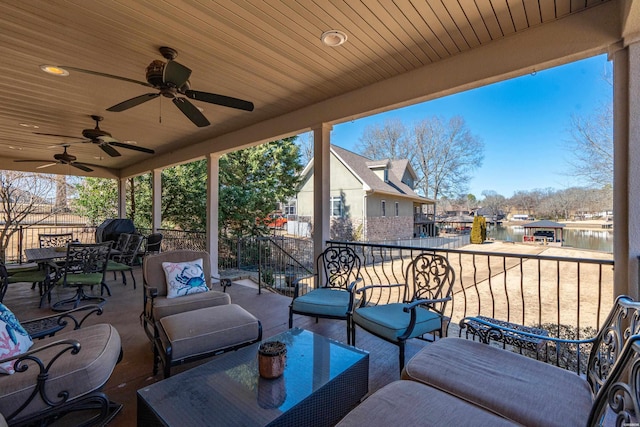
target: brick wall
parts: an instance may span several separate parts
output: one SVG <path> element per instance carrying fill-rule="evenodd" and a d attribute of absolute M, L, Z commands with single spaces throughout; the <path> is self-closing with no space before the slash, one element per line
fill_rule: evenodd
<path fill-rule="evenodd" d="M 413 237 L 413 217 L 374 217 L 367 219 L 367 232 L 366 236 L 368 241 L 377 241 L 389 239 L 405 239 Z"/>

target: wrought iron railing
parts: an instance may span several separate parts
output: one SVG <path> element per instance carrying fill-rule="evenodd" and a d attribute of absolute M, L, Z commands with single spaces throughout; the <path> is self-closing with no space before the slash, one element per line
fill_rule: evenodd
<path fill-rule="evenodd" d="M 593 330 L 597 330 L 613 303 L 613 259 L 578 258 L 525 254 L 502 253 L 457 249 L 428 249 L 405 246 L 382 245 L 352 242 L 329 242 L 330 245 L 351 246 L 362 258 L 362 272 L 364 285 L 380 283 L 402 283 L 404 270 L 414 256 L 424 251 L 439 253 L 447 257 L 456 273 L 456 278 L 452 300 L 447 309 L 452 322 L 457 322 L 464 317 L 480 315 L 528 326 L 545 326 L 552 336 L 566 336 L 567 326 L 575 331 L 575 339 L 580 339 Z"/>
<path fill-rule="evenodd" d="M 19 226 L 13 229 L 15 231 L 10 238 L 8 246 L 5 252 L 5 262 L 10 263 L 14 262 L 21 263 L 26 260 L 24 253 L 25 249 L 39 247 L 39 234 L 53 234 L 72 233 L 74 240 L 84 243 L 95 242 L 95 237 L 96 227 L 90 226 L 47 226 L 39 225 L 37 226 Z"/>

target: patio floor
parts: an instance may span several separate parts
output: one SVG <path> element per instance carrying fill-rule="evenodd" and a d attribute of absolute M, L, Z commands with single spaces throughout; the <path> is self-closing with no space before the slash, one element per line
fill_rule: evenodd
<path fill-rule="evenodd" d="M 142 310 L 142 279 L 141 270 L 138 266 L 134 271 L 138 287 L 134 290 L 128 275 L 128 286 L 123 286 L 119 276 L 115 281 L 110 273 L 107 282 L 111 288 L 112 296 L 108 298 L 103 316 L 94 318 L 91 323 L 110 323 L 116 327 L 121 336 L 124 355 L 123 360 L 116 367 L 104 390 L 111 399 L 124 404 L 124 408 L 109 425 L 116 427 L 124 426 L 128 427 L 136 424 L 136 390 L 161 380 L 163 375 L 152 376 L 152 349 L 140 323 L 139 316 Z M 259 295 L 256 288 L 242 285 L 237 282 L 227 289 L 233 302 L 243 307 L 261 320 L 263 327 L 263 337 L 267 338 L 288 329 L 288 306 L 291 298 L 264 291 Z M 398 355 L 397 347 L 358 329 L 357 334 L 358 347 L 370 352 L 369 393 L 373 392 L 386 384 L 399 378 Z M 29 283 L 11 285 L 3 301 L 19 318 L 25 320 L 52 314 L 49 307 L 38 308 L 38 290 L 32 290 Z M 317 323 L 311 318 L 297 315 L 294 319 L 294 326 L 310 330 L 339 341 L 346 342 L 346 329 L 344 321 L 322 319 Z M 407 345 L 407 360 L 428 343 L 420 340 L 411 340 Z M 182 365 L 171 370 L 173 375 L 212 359 Z M 53 293 L 52 302 L 74 293 L 70 290 L 60 290 Z"/>

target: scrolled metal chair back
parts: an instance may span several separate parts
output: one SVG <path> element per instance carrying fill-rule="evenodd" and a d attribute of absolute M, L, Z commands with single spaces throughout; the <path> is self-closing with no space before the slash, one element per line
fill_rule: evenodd
<path fill-rule="evenodd" d="M 333 246 L 327 248 L 317 259 L 317 272 L 323 275 L 324 281 L 323 286 L 318 283 L 318 287 L 326 287 L 347 289 L 350 284 L 360 277 L 361 260 L 352 248 L 346 247 L 341 247 Z"/>
<path fill-rule="evenodd" d="M 67 251 L 67 256 L 65 266 L 65 276 L 69 274 L 84 273 L 100 273 L 104 274 L 108 262 L 112 241 L 95 244 L 89 244 L 73 243 L 68 246 Z"/>
<path fill-rule="evenodd" d="M 630 297 L 622 295 L 617 298 L 612 309 L 597 334 L 592 345 L 587 365 L 587 379 L 594 393 L 596 395 L 607 379 L 614 365 L 618 360 L 629 337 L 640 334 L 640 302 L 635 302 Z"/>
<path fill-rule="evenodd" d="M 64 247 L 69 243 L 73 241 L 73 233 L 62 233 L 60 234 L 38 234 L 39 245 L 41 248 L 56 247 Z"/>
<path fill-rule="evenodd" d="M 406 288 L 405 301 L 408 302 L 420 299 L 428 299 L 432 300 L 445 298 L 450 296 L 455 279 L 455 273 L 446 258 L 440 255 L 427 253 L 422 253 L 414 258 L 411 263 L 407 266 L 405 277 Z M 428 304 L 428 308 L 443 315 L 447 301 Z"/>

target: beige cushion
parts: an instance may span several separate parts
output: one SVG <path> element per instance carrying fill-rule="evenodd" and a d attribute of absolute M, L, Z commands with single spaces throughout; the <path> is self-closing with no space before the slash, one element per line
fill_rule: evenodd
<path fill-rule="evenodd" d="M 261 334 L 258 319 L 238 305 L 233 304 L 214 307 L 210 307 L 164 317 L 159 321 L 172 346 L 172 357 L 173 361 L 212 352 L 244 343 L 257 340 Z"/>
<path fill-rule="evenodd" d="M 460 426 L 487 427 L 512 426 L 516 424 L 441 391 L 413 381 L 395 381 L 378 390 L 343 418 L 336 426 L 342 427 L 405 426 Z"/>
<path fill-rule="evenodd" d="M 162 262 L 170 262 L 175 263 L 192 261 L 203 258 L 203 270 L 206 283 L 209 288 L 211 288 L 211 273 L 210 258 L 208 253 L 204 251 L 182 250 L 175 250 L 152 255 L 148 255 L 144 258 L 143 265 L 143 272 L 144 282 L 149 286 L 158 289 L 158 296 L 163 297 L 167 295 L 167 289 L 165 273 L 162 267 Z"/>
<path fill-rule="evenodd" d="M 576 374 L 554 366 L 505 350 L 477 342 L 456 338 L 444 338 L 427 346 L 408 362 L 402 374 L 402 378 L 421 382 L 466 400 L 516 422 L 526 425 L 553 426 L 570 426 L 586 425 L 592 402 L 592 394 L 587 382 Z"/>
<path fill-rule="evenodd" d="M 77 340 L 81 346 L 80 352 L 75 355 L 68 352 L 55 362 L 50 371 L 47 383 L 47 393 L 50 398 L 55 399 L 60 391 L 68 391 L 71 400 L 101 388 L 108 380 L 118 360 L 121 350 L 121 343 L 119 334 L 113 326 L 106 324 L 98 324 L 80 329 L 58 334 L 53 337 L 36 341 L 31 351 L 53 342 L 68 339 Z M 25 402 L 35 387 L 39 370 L 37 366 L 30 362 L 28 371 L 13 374 L 0 376 L 0 412 L 6 416 L 14 412 L 21 404 Z M 19 418 L 48 408 L 40 398 L 36 398 L 19 416 Z M 46 364 L 64 347 L 55 346 L 35 355 Z"/>
<path fill-rule="evenodd" d="M 230 295 L 219 291 L 210 291 L 208 292 L 182 296 L 178 298 L 173 298 L 159 297 L 154 299 L 153 313 L 154 319 L 160 319 L 167 316 L 173 315 L 187 311 L 191 311 L 214 306 L 227 305 L 231 303 Z"/>

